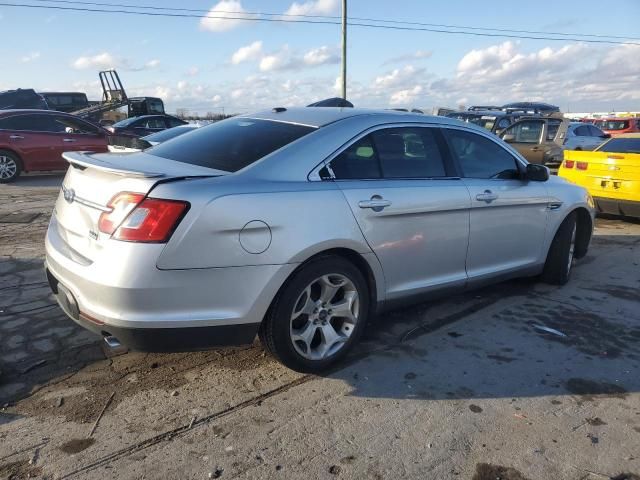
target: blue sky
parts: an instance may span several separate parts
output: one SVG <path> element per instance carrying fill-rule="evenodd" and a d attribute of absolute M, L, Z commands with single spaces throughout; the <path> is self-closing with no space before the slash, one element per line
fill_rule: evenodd
<path fill-rule="evenodd" d="M 187 108 L 200 113 L 211 111 L 243 112 L 276 105 L 300 105 L 338 94 L 340 26 L 331 25 L 288 24 L 190 18 L 170 18 L 0 7 L 1 55 L 4 66 L 0 80 L 0 89 L 32 87 L 41 90 L 83 90 L 92 98 L 98 96 L 97 73 L 101 68 L 116 67 L 130 95 L 158 95 L 165 99 L 168 110 Z M 554 103 L 569 111 L 620 110 L 640 110 L 640 46 L 587 44 L 583 42 L 516 39 L 373 29 L 352 26 L 349 30 L 348 51 L 348 96 L 357 106 L 426 108 L 526 100 L 542 100 Z M 640 0 L 608 2 L 585 0 L 566 2 L 539 0 L 535 2 L 458 0 L 440 1 L 415 0 L 383 1 L 349 0 L 349 16 L 497 28 L 639 37 Z M 198 0 L 139 2 L 120 0 L 94 0 L 104 2 L 154 5 L 156 13 L 164 6 L 206 10 L 333 15 L 340 13 L 340 0 L 279 1 L 229 0 L 209 2 Z"/>

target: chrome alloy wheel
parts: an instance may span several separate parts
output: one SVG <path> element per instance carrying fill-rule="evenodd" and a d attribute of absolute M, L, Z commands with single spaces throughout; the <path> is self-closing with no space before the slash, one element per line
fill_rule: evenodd
<path fill-rule="evenodd" d="M 574 257 L 576 238 L 577 230 L 577 226 L 574 222 L 571 238 L 569 250 L 568 259 L 567 272 L 570 272 L 572 267 Z"/>
<path fill-rule="evenodd" d="M 332 356 L 342 348 L 354 331 L 360 313 L 359 294 L 353 282 L 345 276 L 340 274 L 326 274 L 312 281 L 302 292 L 295 303 L 290 320 L 290 337 L 296 351 L 306 359 L 315 360 L 321 360 Z"/>
<path fill-rule="evenodd" d="M 0 179 L 9 179 L 16 175 L 17 169 L 17 165 L 14 159 L 4 155 L 0 155 Z"/>

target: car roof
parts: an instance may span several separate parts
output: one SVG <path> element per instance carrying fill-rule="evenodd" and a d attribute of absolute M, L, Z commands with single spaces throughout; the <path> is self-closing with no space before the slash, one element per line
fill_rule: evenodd
<path fill-rule="evenodd" d="M 19 114 L 26 114 L 24 113 L 32 114 L 36 113 L 37 114 L 59 114 L 69 116 L 74 116 L 63 112 L 54 110 L 34 109 L 6 109 L 4 110 L 0 110 L 0 115 L 6 116 L 8 115 L 21 113 Z"/>
<path fill-rule="evenodd" d="M 432 116 L 416 113 L 388 110 L 356 108 L 324 107 L 295 107 L 282 110 L 276 108 L 251 114 L 244 114 L 238 117 L 278 121 L 315 127 L 321 127 L 345 119 L 354 117 L 377 116 L 376 120 L 383 122 L 411 122 L 438 123 L 458 125 L 459 120 L 438 116 Z"/>

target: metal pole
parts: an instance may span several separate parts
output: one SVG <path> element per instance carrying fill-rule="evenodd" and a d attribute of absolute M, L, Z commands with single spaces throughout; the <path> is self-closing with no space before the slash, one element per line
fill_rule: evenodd
<path fill-rule="evenodd" d="M 342 74 L 341 72 L 342 80 L 342 85 L 341 94 L 342 98 L 346 100 L 346 92 L 347 80 L 346 76 L 347 66 L 347 13 L 347 0 L 342 0 Z"/>

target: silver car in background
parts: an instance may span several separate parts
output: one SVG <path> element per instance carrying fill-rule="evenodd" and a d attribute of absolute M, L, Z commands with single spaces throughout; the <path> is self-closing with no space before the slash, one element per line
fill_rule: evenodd
<path fill-rule="evenodd" d="M 563 144 L 564 149 L 569 150 L 579 150 L 592 151 L 604 142 L 611 136 L 592 124 L 579 122 L 571 122 L 568 127 Z"/>
<path fill-rule="evenodd" d="M 137 154 L 65 153 L 70 164 L 46 235 L 46 266 L 49 282 L 62 308 L 73 320 L 105 337 L 108 342 L 146 351 L 178 351 L 252 342 L 257 333 L 268 350 L 287 366 L 302 371 L 319 371 L 343 358 L 360 336 L 368 319 L 381 310 L 450 291 L 457 291 L 518 276 L 540 275 L 548 282 L 562 284 L 568 280 L 574 260 L 586 255 L 593 227 L 593 201 L 586 191 L 559 178 L 550 178 L 545 166 L 529 165 L 514 149 L 484 129 L 451 119 L 398 112 L 331 108 L 278 109 L 232 118 L 199 129 Z"/>

